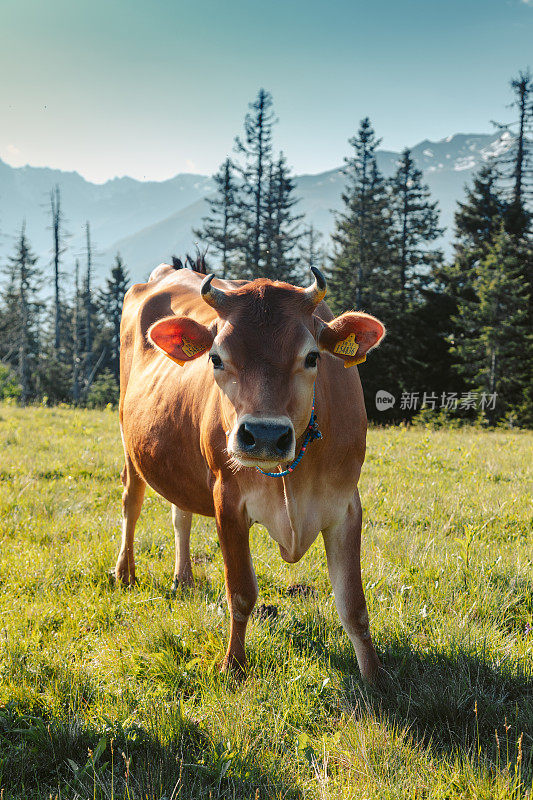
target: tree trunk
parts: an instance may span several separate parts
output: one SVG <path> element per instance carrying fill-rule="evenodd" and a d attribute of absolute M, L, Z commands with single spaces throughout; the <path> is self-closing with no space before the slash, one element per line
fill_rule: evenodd
<path fill-rule="evenodd" d="M 79 402 L 80 396 L 80 318 L 79 293 L 79 261 L 76 259 L 75 270 L 75 295 L 74 318 L 74 342 L 73 365 L 73 384 L 72 391 L 73 401 L 76 406 Z"/>
<path fill-rule="evenodd" d="M 87 271 L 86 272 L 85 297 L 85 379 L 88 383 L 92 370 L 92 343 L 91 296 L 91 283 L 92 255 L 89 223 L 87 221 L 86 226 Z"/>
<path fill-rule="evenodd" d="M 60 222 L 61 218 L 60 197 L 60 190 L 58 185 L 51 192 L 50 196 L 51 204 L 53 241 L 54 279 L 54 347 L 57 358 L 60 349 L 61 339 L 61 318 L 60 295 Z"/>

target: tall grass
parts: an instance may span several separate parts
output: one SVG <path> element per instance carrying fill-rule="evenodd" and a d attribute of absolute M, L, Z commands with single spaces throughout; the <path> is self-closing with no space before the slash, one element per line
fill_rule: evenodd
<path fill-rule="evenodd" d="M 264 528 L 254 527 L 251 545 L 260 588 L 259 604 L 277 605 L 277 617 L 254 616 L 248 630 L 249 677 L 238 686 L 218 673 L 228 633 L 221 555 L 212 520 L 195 518 L 192 541 L 196 587 L 172 597 L 173 546 L 169 505 L 148 491 L 137 533 L 138 586 L 127 592 L 111 587 L 108 576 L 119 546 L 121 448 L 115 415 L 108 411 L 0 407 L 0 785 L 4 798 L 175 799 L 180 798 L 432 798 L 516 798 L 533 795 L 533 548 L 527 479 L 533 436 L 526 432 L 370 430 L 367 460 L 360 485 L 364 510 L 363 574 L 374 639 L 391 680 L 380 693 L 364 687 L 359 677 L 355 657 L 335 611 L 320 538 L 299 565 L 285 565 Z"/>

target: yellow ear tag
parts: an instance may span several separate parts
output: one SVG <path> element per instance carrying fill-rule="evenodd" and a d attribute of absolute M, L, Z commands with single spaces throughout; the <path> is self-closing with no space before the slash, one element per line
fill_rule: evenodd
<path fill-rule="evenodd" d="M 355 333 L 351 333 L 346 339 L 338 342 L 335 346 L 333 352 L 339 354 L 347 356 L 355 356 L 359 348 L 359 344 L 355 341 Z"/>
<path fill-rule="evenodd" d="M 339 354 L 347 356 L 355 356 L 359 348 L 359 344 L 355 341 L 355 334 L 351 333 L 346 339 L 339 342 L 335 345 L 333 352 Z M 361 357 L 356 359 L 352 358 L 343 362 L 345 367 L 346 368 L 362 363 L 366 360 L 366 354 Z"/>
<path fill-rule="evenodd" d="M 181 350 L 186 356 L 190 358 L 206 349 L 204 345 L 196 345 L 191 341 L 184 337 L 182 337 Z"/>
<path fill-rule="evenodd" d="M 355 356 L 359 348 L 359 344 L 355 341 L 355 333 L 351 333 L 346 339 L 338 342 L 335 346 L 333 352 L 339 354 L 349 356 Z"/>

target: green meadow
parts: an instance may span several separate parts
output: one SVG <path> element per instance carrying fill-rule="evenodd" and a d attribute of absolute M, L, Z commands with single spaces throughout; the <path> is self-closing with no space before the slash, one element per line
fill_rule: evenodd
<path fill-rule="evenodd" d="M 533 557 L 530 471 L 533 433 L 507 430 L 374 429 L 369 432 L 367 457 L 360 484 L 364 513 L 362 568 L 373 637 L 389 678 L 380 692 L 362 683 L 352 647 L 339 622 L 332 598 L 321 537 L 298 565 L 286 565 L 264 528 L 252 529 L 252 551 L 260 589 L 259 606 L 277 606 L 277 615 L 253 614 L 248 631 L 249 676 L 240 684 L 218 672 L 229 633 L 222 560 L 213 520 L 195 517 L 191 543 L 196 586 L 172 596 L 173 540 L 169 505 L 149 490 L 137 529 L 137 586 L 129 591 L 114 587 L 108 578 L 119 547 L 122 453 L 116 412 L 22 407 L 0 405 L 0 782 L 1 798 L 175 800 L 179 798 L 387 799 L 525 798 L 533 796 Z"/>

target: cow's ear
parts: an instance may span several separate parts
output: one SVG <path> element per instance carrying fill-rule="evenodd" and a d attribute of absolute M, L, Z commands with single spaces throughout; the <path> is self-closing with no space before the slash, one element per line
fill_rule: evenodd
<path fill-rule="evenodd" d="M 172 360 L 182 366 L 187 362 L 199 357 L 211 348 L 213 341 L 213 334 L 204 326 L 187 317 L 176 317 L 172 316 L 159 320 L 152 325 L 147 333 L 149 341 Z"/>
<path fill-rule="evenodd" d="M 327 323 L 316 318 L 316 338 L 320 348 L 342 359 L 346 368 L 364 362 L 369 351 L 378 345 L 385 335 L 385 327 L 379 320 L 368 314 L 361 312 L 348 312 Z"/>

